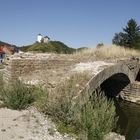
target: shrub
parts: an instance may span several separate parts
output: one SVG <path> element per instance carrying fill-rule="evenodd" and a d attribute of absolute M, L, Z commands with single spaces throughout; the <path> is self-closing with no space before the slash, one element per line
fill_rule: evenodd
<path fill-rule="evenodd" d="M 94 93 L 92 97 L 80 108 L 80 111 L 75 114 L 76 116 L 76 120 L 79 124 L 81 128 L 85 133 L 88 139 L 89 140 L 103 140 L 104 135 L 105 135 L 112 131 L 116 124 L 117 120 L 115 109 L 115 107 L 113 101 L 109 101 L 103 94 Z"/>
<path fill-rule="evenodd" d="M 0 74 L 0 89 L 4 88 L 3 87 L 3 77 L 1 73 Z"/>
<path fill-rule="evenodd" d="M 0 94 L 1 94 L 2 102 L 3 100 L 3 105 L 9 108 L 14 109 L 19 109 L 17 110 L 25 109 L 35 100 L 35 96 L 33 92 L 33 88 L 32 87 L 28 87 L 24 84 L 20 82 L 16 82 L 16 83 L 9 87 L 3 89 Z"/>
<path fill-rule="evenodd" d="M 3 78 L 1 72 L 0 75 L 0 92 L 3 88 Z M 0 107 L 2 107 L 2 102 L 1 99 L 2 101 L 1 95 L 0 93 Z"/>
<path fill-rule="evenodd" d="M 39 86 L 37 88 L 36 86 L 34 90 L 35 96 L 35 100 L 34 105 L 40 112 L 44 112 L 45 109 L 46 111 L 46 106 L 45 106 L 48 99 L 48 95 L 49 93 L 47 89 L 45 88 L 43 88 Z"/>

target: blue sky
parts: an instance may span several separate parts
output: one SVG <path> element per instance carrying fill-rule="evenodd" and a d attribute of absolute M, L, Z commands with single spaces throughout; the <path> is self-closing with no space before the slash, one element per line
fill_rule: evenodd
<path fill-rule="evenodd" d="M 139 17 L 140 10 L 139 5 L 140 7 L 140 0 L 0 0 L 0 40 L 17 45 L 21 46 L 31 44 L 36 41 L 36 36 L 40 33 L 45 36 L 45 35 L 49 36 L 53 40 L 58 40 L 63 42 L 67 45 L 74 48 L 83 47 L 93 47 L 97 45 L 97 44 L 101 42 L 105 44 L 112 44 L 112 39 L 115 33 L 122 31 L 122 28 L 126 26 L 127 21 L 131 18 L 134 18 L 140 25 L 140 15 Z"/>

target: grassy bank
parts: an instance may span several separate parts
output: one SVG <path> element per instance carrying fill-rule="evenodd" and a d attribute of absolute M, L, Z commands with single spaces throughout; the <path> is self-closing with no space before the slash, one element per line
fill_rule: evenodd
<path fill-rule="evenodd" d="M 73 59 L 77 59 L 81 61 L 88 61 L 103 60 L 110 60 L 124 58 L 131 58 L 132 56 L 137 57 L 139 56 L 140 58 L 140 52 L 139 50 L 131 49 L 130 49 L 123 47 L 112 45 L 108 45 L 110 46 L 102 46 L 98 48 L 99 47 L 93 48 L 89 48 L 83 49 L 71 55 L 71 56 Z"/>
<path fill-rule="evenodd" d="M 36 107 L 40 112 L 42 112 L 50 117 L 57 125 L 58 130 L 62 133 L 68 133 L 78 138 L 76 139 L 87 140 L 102 140 L 104 135 L 112 131 L 116 123 L 116 118 L 115 107 L 113 101 L 109 101 L 105 96 L 97 93 L 96 92 L 90 97 L 89 98 L 86 103 L 81 106 L 80 107 L 78 103 L 73 103 L 73 98 L 77 95 L 78 91 L 82 89 L 85 84 L 86 84 L 90 77 L 91 76 L 87 73 L 80 73 L 82 74 L 77 74 L 73 75 L 68 79 L 62 83 L 59 87 L 57 87 L 52 91 L 50 92 L 46 89 L 44 89 L 40 87 L 30 87 L 22 83 L 16 83 L 12 86 L 7 88 L 3 88 L 0 92 L 0 96 L 3 103 L 3 106 L 5 106 L 12 109 L 16 109 L 18 110 L 25 109 L 32 105 Z"/>
<path fill-rule="evenodd" d="M 80 106 L 77 103 L 73 108 L 73 99 L 81 88 L 86 84 L 90 77 L 91 76 L 87 73 L 83 74 L 84 73 L 78 74 L 73 75 L 54 90 L 50 92 L 47 91 L 47 89 L 43 89 L 39 87 L 29 87 L 25 85 L 22 83 L 17 83 L 11 87 L 7 89 L 7 88 L 2 89 L 0 93 L 1 97 L 1 99 L 3 102 L 3 106 L 5 106 L 12 109 L 19 109 L 17 110 L 25 109 L 31 105 L 33 105 L 38 108 L 38 110 L 51 117 L 54 122 L 56 122 L 59 131 L 63 133 L 68 133 L 73 135 L 73 134 L 79 139 L 85 140 L 86 139 L 90 140 L 103 139 L 103 136 L 109 132 L 113 129 L 116 122 L 115 115 L 115 109 L 114 105 L 112 101 L 108 101 L 105 96 L 101 95 L 97 95 L 97 93 L 94 93 L 92 97 L 89 97 L 89 100 L 84 105 Z"/>

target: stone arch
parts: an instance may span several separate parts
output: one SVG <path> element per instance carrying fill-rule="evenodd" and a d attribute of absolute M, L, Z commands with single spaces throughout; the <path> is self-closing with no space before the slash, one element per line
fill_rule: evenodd
<path fill-rule="evenodd" d="M 106 90 L 105 89 L 102 83 L 103 83 L 109 79 L 110 80 L 109 78 L 113 78 L 112 77 L 117 79 L 117 77 L 121 77 L 123 82 L 123 80 L 126 81 L 126 84 L 122 85 L 122 88 L 120 88 L 120 90 L 128 84 L 129 83 L 133 83 L 135 80 L 135 73 L 132 71 L 131 70 L 127 65 L 123 64 L 117 64 L 110 66 L 106 68 L 100 72 L 96 75 L 93 75 L 92 77 L 86 85 L 83 90 L 79 92 L 75 98 L 75 100 L 81 101 L 80 100 L 83 102 L 84 99 L 86 101 L 89 97 L 95 90 L 101 86 L 102 86 L 102 89 Z"/>
<path fill-rule="evenodd" d="M 96 75 L 93 75 L 91 79 L 89 81 L 85 87 L 84 91 L 85 90 L 89 92 L 92 92 L 97 88 L 106 80 L 112 76 L 117 74 L 121 74 L 119 73 L 126 75 L 130 81 L 131 84 L 134 80 L 135 82 L 135 75 L 133 73 L 126 65 L 122 64 L 115 64 L 117 65 L 113 65 L 111 66 L 106 68 L 100 72 Z"/>

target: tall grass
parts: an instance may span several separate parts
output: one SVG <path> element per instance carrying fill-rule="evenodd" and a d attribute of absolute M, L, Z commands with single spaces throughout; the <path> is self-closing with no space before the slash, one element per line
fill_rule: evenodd
<path fill-rule="evenodd" d="M 36 86 L 38 87 L 35 87 L 34 91 L 35 95 L 35 100 L 33 104 L 38 110 L 38 111 L 43 112 L 44 112 L 45 109 L 46 111 L 46 104 L 48 100 L 48 96 L 49 92 L 47 89 L 40 86 Z"/>
<path fill-rule="evenodd" d="M 0 94 L 1 92 L 3 88 L 4 83 L 3 82 L 3 77 L 1 73 L 0 72 Z M 0 96 L 0 108 L 2 105 L 2 100 L 1 93 Z"/>
<path fill-rule="evenodd" d="M 0 74 L 0 90 L 2 90 L 4 82 L 3 84 L 3 77 L 1 73 Z"/>
<path fill-rule="evenodd" d="M 85 136 L 88 140 L 103 140 L 104 136 L 113 130 L 113 128 L 115 128 L 117 120 L 114 103 L 113 101 L 109 101 L 104 95 L 103 93 L 101 94 L 99 94 L 95 92 L 96 93 L 93 93 L 91 97 L 85 104 L 81 106 L 79 112 L 75 113 L 76 117 L 75 117 L 80 126 L 82 130 L 82 134 L 84 132 L 85 135 L 83 139 L 83 134 L 82 137 L 79 139 L 85 140 Z"/>
<path fill-rule="evenodd" d="M 84 49 L 80 51 L 78 51 L 72 55 L 72 58 L 77 59 L 81 61 L 90 61 L 97 60 L 112 59 L 128 58 L 129 58 L 133 56 L 140 56 L 140 51 L 138 50 L 130 49 L 123 47 L 112 45 L 108 46 L 104 46 L 97 48 L 92 48 Z"/>

